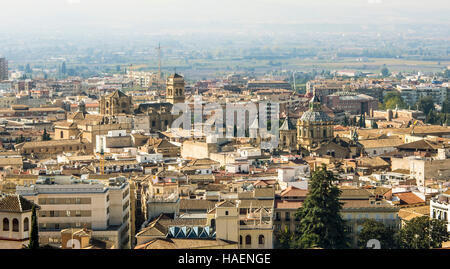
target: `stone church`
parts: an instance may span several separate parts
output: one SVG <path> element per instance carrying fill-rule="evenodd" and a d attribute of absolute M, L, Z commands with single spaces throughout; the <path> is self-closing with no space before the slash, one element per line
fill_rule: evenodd
<path fill-rule="evenodd" d="M 140 104 L 134 111 L 134 117 L 135 129 L 148 131 L 152 133 L 160 131 L 165 131 L 170 127 L 176 116 L 171 114 L 171 111 L 174 104 L 179 103 L 183 103 L 185 100 L 185 82 L 183 77 L 175 73 L 168 77 L 166 88 L 166 102 L 152 103 L 146 103 Z"/>
<path fill-rule="evenodd" d="M 124 93 L 121 90 L 117 90 L 112 93 L 101 97 L 100 102 L 100 114 L 110 116 L 115 116 L 121 114 L 131 114 L 133 106 L 132 103 L 132 98 Z"/>
<path fill-rule="evenodd" d="M 356 139 L 349 139 L 334 136 L 334 121 L 322 110 L 320 101 L 318 96 L 314 95 L 309 104 L 309 110 L 303 113 L 303 114 L 297 123 L 297 149 L 300 151 L 309 155 L 318 156 L 329 156 L 337 158 L 354 158 L 361 155 L 363 147 Z"/>
<path fill-rule="evenodd" d="M 309 110 L 303 113 L 303 114 L 297 123 L 297 147 L 299 150 L 303 148 L 309 151 L 313 148 L 317 147 L 320 143 L 330 141 L 334 136 L 334 125 L 333 121 L 321 108 L 321 104 L 318 96 L 314 95 L 309 104 Z"/>

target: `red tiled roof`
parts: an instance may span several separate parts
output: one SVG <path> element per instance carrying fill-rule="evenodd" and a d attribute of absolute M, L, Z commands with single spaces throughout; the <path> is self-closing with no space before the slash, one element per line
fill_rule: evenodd
<path fill-rule="evenodd" d="M 300 197 L 306 197 L 308 193 L 308 190 L 305 190 L 301 189 L 291 186 L 289 186 L 289 187 L 282 191 L 280 195 L 282 196 L 280 197 L 293 197 L 291 196 Z"/>
<path fill-rule="evenodd" d="M 283 209 L 297 209 L 301 207 L 302 207 L 303 203 L 304 202 L 294 201 L 281 200 L 277 200 L 276 199 L 274 208 Z"/>
<path fill-rule="evenodd" d="M 395 193 L 394 196 L 398 197 L 401 201 L 402 202 L 406 204 L 413 204 L 424 203 L 425 201 L 413 193 L 411 192 L 406 192 L 402 193 Z"/>

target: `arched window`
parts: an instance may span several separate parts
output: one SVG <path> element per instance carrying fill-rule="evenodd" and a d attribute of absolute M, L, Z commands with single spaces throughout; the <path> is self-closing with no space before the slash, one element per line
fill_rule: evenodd
<path fill-rule="evenodd" d="M 9 231 L 10 227 L 9 229 L 9 220 L 8 218 L 4 218 L 3 221 L 3 231 Z"/>
<path fill-rule="evenodd" d="M 245 238 L 245 244 L 247 245 L 251 245 L 251 236 L 249 235 L 248 234 Z"/>
<path fill-rule="evenodd" d="M 258 240 L 258 244 L 263 245 L 265 244 L 265 240 L 264 235 L 259 235 Z"/>
<path fill-rule="evenodd" d="M 106 107 L 109 108 L 109 102 L 106 102 Z"/>
<path fill-rule="evenodd" d="M 63 131 L 60 131 L 60 138 L 63 138 L 64 136 L 64 135 Z"/>
<path fill-rule="evenodd" d="M 13 228 L 13 232 L 19 232 L 19 223 L 18 219 L 14 218 L 12 222 Z"/>
<path fill-rule="evenodd" d="M 27 216 L 24 220 L 23 224 L 24 226 L 24 231 L 29 231 L 29 220 Z"/>

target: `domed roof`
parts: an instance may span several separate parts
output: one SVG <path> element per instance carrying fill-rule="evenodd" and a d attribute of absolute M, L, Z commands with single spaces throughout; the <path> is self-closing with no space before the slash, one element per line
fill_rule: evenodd
<path fill-rule="evenodd" d="M 325 112 L 321 111 L 307 110 L 309 111 L 304 112 L 300 119 L 303 121 L 312 122 L 319 122 L 332 121 L 332 120 Z"/>

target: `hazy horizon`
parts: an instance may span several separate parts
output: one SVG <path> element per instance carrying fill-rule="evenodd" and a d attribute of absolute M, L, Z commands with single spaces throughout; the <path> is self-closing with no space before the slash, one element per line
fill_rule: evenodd
<path fill-rule="evenodd" d="M 310 24 L 347 24 L 360 25 L 439 24 L 446 25 L 450 24 L 450 5 L 448 1 L 442 0 L 429 0 L 425 6 L 423 1 L 413 0 L 344 0 L 335 1 L 327 0 L 246 0 L 242 1 L 234 0 L 223 1 L 213 0 L 197 0 L 193 1 L 179 0 L 39 0 L 9 0 L 1 4 L 3 25 L 0 32 L 11 34 L 19 32 L 23 34 L 34 34 L 50 30 L 63 36 L 79 33 L 86 34 L 95 33 L 112 34 L 138 32 L 161 34 L 167 33 L 174 34 L 187 34 L 201 32 L 211 32 L 218 31 L 231 33 L 238 30 L 247 31 L 249 27 L 257 25 L 275 25 L 274 30 L 283 29 L 283 25 Z"/>

